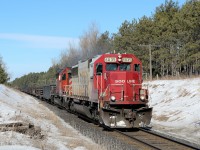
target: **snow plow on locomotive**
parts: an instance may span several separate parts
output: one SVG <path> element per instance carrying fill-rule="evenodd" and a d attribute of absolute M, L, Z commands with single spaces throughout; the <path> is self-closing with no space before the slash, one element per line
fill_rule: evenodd
<path fill-rule="evenodd" d="M 113 128 L 128 128 L 143 127 L 149 125 L 151 120 L 152 114 L 152 108 L 148 108 L 148 90 L 142 87 L 142 64 L 138 58 L 132 54 L 103 54 L 87 60 L 83 61 L 79 61 L 77 65 L 70 67 L 72 68 L 67 67 L 60 72 L 57 76 L 56 87 L 55 93 L 53 94 L 52 101 L 53 102 L 72 111 L 79 113 L 97 121 L 106 126 Z"/>

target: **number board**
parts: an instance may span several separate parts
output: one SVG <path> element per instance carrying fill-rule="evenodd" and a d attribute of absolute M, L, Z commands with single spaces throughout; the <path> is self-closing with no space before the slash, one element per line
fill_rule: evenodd
<path fill-rule="evenodd" d="M 116 62 L 117 58 L 116 60 L 116 57 L 108 57 L 104 58 L 104 61 L 107 62 Z"/>
<path fill-rule="evenodd" d="M 132 62 L 132 58 L 122 58 L 122 62 Z"/>

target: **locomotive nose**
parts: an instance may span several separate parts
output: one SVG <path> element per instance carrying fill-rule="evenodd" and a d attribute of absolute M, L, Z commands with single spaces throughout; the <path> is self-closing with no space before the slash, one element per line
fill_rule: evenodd
<path fill-rule="evenodd" d="M 112 102 L 115 101 L 120 101 L 133 100 L 134 93 L 133 92 L 134 85 L 136 82 L 134 78 L 133 73 L 129 72 L 113 72 L 109 74 L 108 83 L 109 81 L 110 91 L 110 99 Z"/>

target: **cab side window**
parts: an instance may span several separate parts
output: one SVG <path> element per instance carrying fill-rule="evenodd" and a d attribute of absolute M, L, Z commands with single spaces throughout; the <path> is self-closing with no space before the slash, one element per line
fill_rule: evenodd
<path fill-rule="evenodd" d="M 72 74 L 70 73 L 68 73 L 69 80 L 70 79 L 72 78 Z"/>
<path fill-rule="evenodd" d="M 62 79 L 62 80 L 66 80 L 66 74 L 63 74 Z"/>
<path fill-rule="evenodd" d="M 97 64 L 96 65 L 96 75 L 101 75 L 103 71 L 103 65 L 99 63 Z"/>
<path fill-rule="evenodd" d="M 140 72 L 140 64 L 134 64 L 134 71 Z"/>

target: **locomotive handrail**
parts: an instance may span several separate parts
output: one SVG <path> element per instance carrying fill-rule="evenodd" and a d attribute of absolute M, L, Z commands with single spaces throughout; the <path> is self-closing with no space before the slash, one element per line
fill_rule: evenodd
<path fill-rule="evenodd" d="M 109 88 L 109 84 L 106 89 L 103 93 L 102 95 L 102 92 L 99 96 L 99 99 L 101 97 L 105 97 L 105 94 L 108 88 Z"/>
<path fill-rule="evenodd" d="M 64 90 L 65 94 L 71 95 L 70 94 L 71 91 L 72 93 L 72 89 L 69 88 L 73 86 L 71 85 L 65 85 L 64 88 L 65 92 Z"/>

